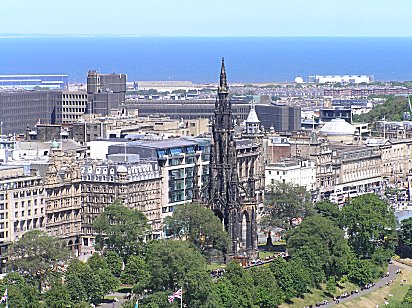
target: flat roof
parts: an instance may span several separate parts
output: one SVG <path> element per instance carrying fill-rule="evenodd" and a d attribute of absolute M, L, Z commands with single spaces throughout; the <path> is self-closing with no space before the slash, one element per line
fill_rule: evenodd
<path fill-rule="evenodd" d="M 66 74 L 34 74 L 30 75 L 0 75 L 0 78 L 9 77 L 40 77 L 38 76 L 45 77 L 68 77 L 68 75 Z"/>
<path fill-rule="evenodd" d="M 133 141 L 127 144 L 130 146 L 140 146 L 152 148 L 156 149 L 157 148 L 170 148 L 186 146 L 192 146 L 197 144 L 196 142 L 183 139 L 166 139 L 162 140 L 147 140 Z"/>

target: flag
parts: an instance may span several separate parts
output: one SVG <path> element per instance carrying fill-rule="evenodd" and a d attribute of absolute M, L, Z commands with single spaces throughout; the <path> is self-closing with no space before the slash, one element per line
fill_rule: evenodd
<path fill-rule="evenodd" d="M 173 293 L 172 295 L 168 296 L 168 299 L 169 303 L 172 303 L 176 297 L 177 298 L 182 299 L 182 289 L 179 289 L 179 290 Z"/>
<path fill-rule="evenodd" d="M 170 304 L 171 303 L 174 301 L 174 297 L 175 296 L 172 295 L 168 296 L 168 300 Z"/>
<path fill-rule="evenodd" d="M 181 299 L 182 295 L 182 289 L 180 289 L 174 293 L 173 294 L 174 297 L 177 298 Z"/>
<path fill-rule="evenodd" d="M 5 302 L 7 302 L 8 294 L 7 296 L 8 292 L 7 287 L 6 289 L 3 296 L 2 297 L 0 301 L 0 303 Z"/>

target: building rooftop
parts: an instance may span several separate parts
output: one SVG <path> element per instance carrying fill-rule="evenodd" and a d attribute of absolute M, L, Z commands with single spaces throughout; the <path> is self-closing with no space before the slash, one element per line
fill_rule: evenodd
<path fill-rule="evenodd" d="M 133 141 L 127 144 L 130 146 L 140 146 L 147 147 L 155 149 L 160 148 L 170 148 L 186 146 L 192 146 L 197 144 L 196 142 L 185 139 L 177 138 L 170 138 L 172 139 L 156 140 L 151 140 Z"/>
<path fill-rule="evenodd" d="M 343 119 L 337 118 L 338 119 L 333 119 L 329 122 L 327 123 L 321 128 L 320 133 L 327 136 L 338 135 L 344 136 L 345 135 L 354 135 L 355 133 L 355 128 L 350 124 Z"/>

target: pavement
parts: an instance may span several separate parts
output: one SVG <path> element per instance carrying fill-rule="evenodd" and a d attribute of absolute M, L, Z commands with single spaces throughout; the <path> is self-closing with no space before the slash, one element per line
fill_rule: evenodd
<path fill-rule="evenodd" d="M 106 303 L 102 303 L 96 306 L 96 307 L 107 308 L 120 308 L 123 303 L 126 302 L 126 299 L 124 299 L 125 293 L 114 292 L 107 295 L 108 296 L 113 296 L 115 297 L 120 301 L 116 302 Z"/>
<path fill-rule="evenodd" d="M 361 291 L 359 287 L 359 293 L 356 293 L 346 298 L 342 299 L 340 299 L 340 303 L 343 303 L 365 295 L 369 293 L 377 290 L 385 286 L 385 283 L 390 281 L 390 280 L 394 281 L 397 275 L 396 272 L 397 270 L 403 268 L 396 263 L 398 262 L 393 262 L 393 264 L 389 264 L 388 269 L 389 273 L 389 277 L 385 277 L 380 280 L 372 287 L 368 289 L 362 290 Z M 323 308 L 326 307 L 331 307 L 337 305 L 334 301 L 332 301 L 325 305 L 324 305 L 319 306 Z M 313 303 L 313 307 L 315 307 L 316 303 Z"/>

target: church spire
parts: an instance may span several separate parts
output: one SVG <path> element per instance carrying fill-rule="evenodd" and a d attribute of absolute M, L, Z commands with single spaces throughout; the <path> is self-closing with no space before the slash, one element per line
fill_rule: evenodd
<path fill-rule="evenodd" d="M 221 72 L 220 75 L 220 82 L 218 90 L 219 93 L 226 93 L 228 92 L 228 88 L 226 74 L 224 62 L 224 58 L 222 58 Z"/>

